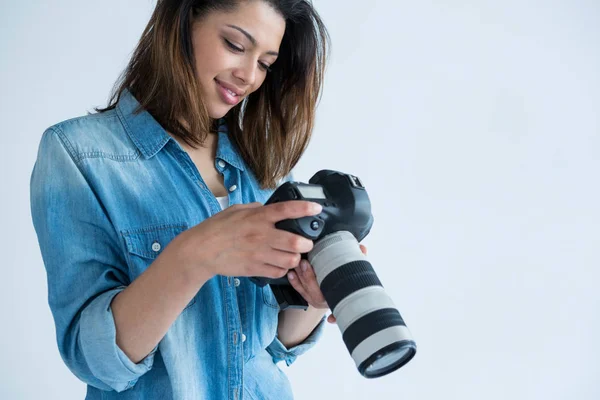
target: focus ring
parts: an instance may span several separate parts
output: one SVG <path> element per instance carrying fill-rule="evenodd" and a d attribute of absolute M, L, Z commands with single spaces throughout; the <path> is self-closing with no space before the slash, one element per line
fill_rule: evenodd
<path fill-rule="evenodd" d="M 331 310 L 334 310 L 339 302 L 349 295 L 361 289 L 371 286 L 382 286 L 380 281 L 371 265 L 369 261 L 363 260 L 351 262 L 337 268 L 324 278 L 320 287 Z"/>
<path fill-rule="evenodd" d="M 388 328 L 395 326 L 406 326 L 398 310 L 393 308 L 387 308 L 385 309 L 381 309 L 366 315 L 356 321 L 347 328 L 343 335 L 343 339 L 349 352 L 352 353 L 357 346 L 364 340 L 373 334 Z"/>

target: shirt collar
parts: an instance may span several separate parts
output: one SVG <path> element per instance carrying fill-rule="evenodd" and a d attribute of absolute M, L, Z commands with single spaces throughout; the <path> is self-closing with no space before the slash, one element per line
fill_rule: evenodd
<path fill-rule="evenodd" d="M 140 105 L 136 98 L 126 89 L 122 92 L 117 105 L 117 112 L 129 136 L 143 156 L 147 159 L 153 157 L 165 146 L 168 141 L 173 139 L 153 117 L 145 109 L 135 115 L 135 112 Z M 228 130 L 223 118 L 219 120 L 218 139 L 216 158 L 224 161 L 242 171 L 245 170 L 243 161 L 228 137 Z"/>
<path fill-rule="evenodd" d="M 228 133 L 228 129 L 224 119 L 219 120 L 218 136 L 218 140 L 216 156 L 217 159 L 221 159 L 226 162 L 240 170 L 245 171 L 244 163 L 237 150 L 233 143 L 231 143 Z"/>

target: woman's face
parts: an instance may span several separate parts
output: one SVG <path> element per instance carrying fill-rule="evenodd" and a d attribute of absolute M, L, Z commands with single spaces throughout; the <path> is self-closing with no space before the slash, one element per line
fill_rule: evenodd
<path fill-rule="evenodd" d="M 285 19 L 264 1 L 256 0 L 254 1 L 241 1 L 236 10 L 232 12 L 213 12 L 203 17 L 195 23 L 192 32 L 192 39 L 197 75 L 204 102 L 211 118 L 220 118 L 251 93 L 258 89 L 265 79 L 269 66 L 275 62 L 285 30 Z"/>

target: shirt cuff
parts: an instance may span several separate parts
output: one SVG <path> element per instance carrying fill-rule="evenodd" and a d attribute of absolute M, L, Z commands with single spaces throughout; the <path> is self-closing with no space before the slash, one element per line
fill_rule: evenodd
<path fill-rule="evenodd" d="M 157 346 L 142 360 L 137 364 L 131 361 L 127 355 L 116 345 L 116 328 L 111 307 L 112 301 L 116 295 L 125 289 L 125 287 L 119 287 L 102 294 L 94 299 L 81 313 L 79 343 L 83 354 L 93 375 L 116 391 L 121 392 L 134 386 L 138 379 L 152 368 Z"/>
<path fill-rule="evenodd" d="M 289 349 L 279 340 L 277 334 L 271 344 L 266 349 L 272 357 L 275 364 L 281 361 L 285 361 L 287 366 L 289 366 L 295 361 L 298 356 L 303 354 L 315 345 L 322 335 L 325 327 L 325 322 L 326 316 L 323 316 L 321 320 L 308 337 L 301 343 Z"/>

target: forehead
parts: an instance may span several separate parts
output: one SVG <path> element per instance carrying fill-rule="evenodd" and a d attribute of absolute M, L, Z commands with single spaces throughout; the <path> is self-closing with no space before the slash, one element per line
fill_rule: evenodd
<path fill-rule="evenodd" d="M 225 12 L 221 11 L 212 12 L 205 17 L 205 22 L 218 29 L 228 30 L 243 36 L 242 33 L 229 27 L 231 25 L 239 27 L 251 35 L 256 41 L 258 47 L 266 51 L 272 50 L 277 51 L 281 43 L 285 30 L 285 21 L 281 15 L 271 6 L 267 2 L 259 0 L 252 1 L 241 1 L 234 10 Z"/>

